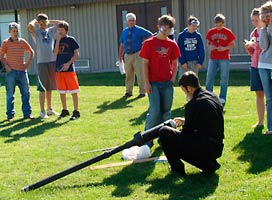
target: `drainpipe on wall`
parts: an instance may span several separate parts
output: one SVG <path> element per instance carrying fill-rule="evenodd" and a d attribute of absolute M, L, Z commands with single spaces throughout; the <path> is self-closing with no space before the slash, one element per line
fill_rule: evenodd
<path fill-rule="evenodd" d="M 15 22 L 18 23 L 18 12 L 19 11 L 15 10 L 14 11 Z"/>

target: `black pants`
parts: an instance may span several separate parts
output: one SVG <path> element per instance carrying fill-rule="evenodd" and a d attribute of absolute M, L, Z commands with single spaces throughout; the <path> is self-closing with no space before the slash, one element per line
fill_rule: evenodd
<path fill-rule="evenodd" d="M 200 169 L 205 170 L 207 169 L 210 162 L 214 162 L 217 160 L 211 154 L 212 149 L 206 144 L 202 141 L 195 138 L 190 135 L 186 134 L 182 134 L 182 132 L 178 130 L 174 129 L 170 127 L 165 126 L 160 129 L 159 133 L 161 145 L 170 165 L 173 170 L 184 171 L 184 164 L 181 159 L 191 164 Z"/>

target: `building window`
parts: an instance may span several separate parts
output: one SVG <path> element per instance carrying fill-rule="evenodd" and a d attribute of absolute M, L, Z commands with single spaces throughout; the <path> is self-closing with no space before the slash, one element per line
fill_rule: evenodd
<path fill-rule="evenodd" d="M 9 37 L 8 26 L 8 24 L 15 21 L 15 16 L 14 12 L 0 12 L 0 38 L 1 44 L 3 40 Z M 20 25 L 20 17 L 18 14 L 18 22 Z"/>

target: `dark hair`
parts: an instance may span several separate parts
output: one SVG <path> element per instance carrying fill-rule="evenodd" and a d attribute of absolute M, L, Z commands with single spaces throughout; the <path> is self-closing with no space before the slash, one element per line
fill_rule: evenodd
<path fill-rule="evenodd" d="M 188 71 L 184 73 L 179 80 L 179 86 L 183 86 L 183 87 L 187 88 L 187 86 L 190 86 L 194 88 L 199 88 L 201 87 L 200 84 L 198 76 L 193 72 L 192 71 Z"/>
<path fill-rule="evenodd" d="M 40 13 L 39 15 L 38 13 L 36 20 L 39 21 L 47 21 L 48 20 L 48 16 L 46 14 L 42 13 Z"/>
<path fill-rule="evenodd" d="M 215 15 L 217 16 L 214 17 L 214 23 L 223 23 L 224 25 L 225 21 L 225 16 L 223 14 L 219 13 Z"/>
<path fill-rule="evenodd" d="M 168 15 L 164 15 L 158 18 L 158 25 L 162 26 L 165 25 L 167 26 L 168 24 L 169 28 L 170 28 L 174 27 L 175 23 L 175 18 L 171 17 L 173 16 Z"/>
<path fill-rule="evenodd" d="M 63 21 L 58 24 L 58 28 L 64 28 L 68 33 L 69 28 L 69 24 L 67 22 Z"/>
<path fill-rule="evenodd" d="M 251 16 L 259 16 L 260 14 L 260 9 L 256 8 L 254 8 L 251 13 Z"/>

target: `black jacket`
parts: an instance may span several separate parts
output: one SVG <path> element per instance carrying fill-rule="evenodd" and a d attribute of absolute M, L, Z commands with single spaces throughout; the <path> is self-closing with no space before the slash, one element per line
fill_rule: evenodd
<path fill-rule="evenodd" d="M 216 157 L 220 157 L 223 149 L 224 129 L 223 107 L 218 97 L 214 94 L 199 87 L 194 93 L 193 98 L 186 104 L 185 109 L 185 123 L 182 130 L 182 134 L 188 134 L 196 140 L 200 141 L 205 145 L 206 143 L 209 149 L 216 154 Z"/>

